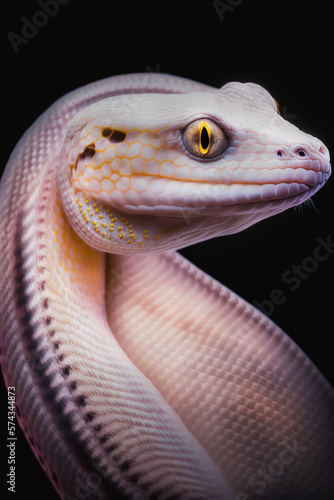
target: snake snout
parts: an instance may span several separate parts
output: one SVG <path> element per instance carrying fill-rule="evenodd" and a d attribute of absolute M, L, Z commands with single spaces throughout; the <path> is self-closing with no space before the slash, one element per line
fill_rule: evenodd
<path fill-rule="evenodd" d="M 324 144 L 319 141 L 319 143 L 314 145 L 308 144 L 296 144 L 290 147 L 286 146 L 280 147 L 276 150 L 276 158 L 280 160 L 293 159 L 302 159 L 306 160 L 308 159 L 319 162 L 319 167 L 322 167 L 326 172 L 330 157 L 328 149 Z"/>
<path fill-rule="evenodd" d="M 307 186 L 312 187 L 325 182 L 329 177 L 331 173 L 330 158 L 329 152 L 326 146 L 319 140 L 316 140 L 311 143 L 300 143 L 289 146 L 281 146 L 276 150 L 275 155 L 276 159 L 282 162 L 283 169 L 286 170 L 284 163 L 293 168 L 294 172 L 293 173 L 295 181 L 305 183 Z"/>

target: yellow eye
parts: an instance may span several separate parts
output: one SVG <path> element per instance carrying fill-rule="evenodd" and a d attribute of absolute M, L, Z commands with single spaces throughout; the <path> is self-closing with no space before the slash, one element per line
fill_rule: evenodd
<path fill-rule="evenodd" d="M 221 128 L 216 123 L 211 120 L 205 120 L 201 119 L 193 122 L 187 126 L 183 133 L 183 142 L 188 151 L 194 155 L 201 158 L 211 158 L 217 156 L 227 149 L 229 144 L 226 136 Z"/>

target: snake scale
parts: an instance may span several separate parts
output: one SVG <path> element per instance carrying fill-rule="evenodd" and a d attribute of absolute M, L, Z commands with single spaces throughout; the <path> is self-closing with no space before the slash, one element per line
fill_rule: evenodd
<path fill-rule="evenodd" d="M 58 100 L 24 134 L 10 157 L 0 185 L 1 226 L 0 269 L 1 364 L 6 385 L 15 387 L 18 420 L 34 453 L 61 498 L 69 500 L 102 499 L 256 500 L 327 499 L 334 498 L 334 390 L 300 349 L 271 320 L 182 257 L 176 250 L 206 239 L 238 232 L 257 222 L 305 201 L 323 186 L 330 174 L 329 152 L 322 142 L 284 120 L 272 96 L 258 84 L 231 82 L 218 89 L 180 77 L 149 73 L 111 77 L 79 88 Z"/>

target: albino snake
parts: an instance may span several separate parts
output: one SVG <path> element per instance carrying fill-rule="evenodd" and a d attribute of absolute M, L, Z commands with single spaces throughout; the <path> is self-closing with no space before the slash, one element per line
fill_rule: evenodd
<path fill-rule="evenodd" d="M 175 250 L 209 238 L 234 233 L 306 200 L 321 188 L 330 175 L 329 153 L 319 140 L 299 130 L 279 115 L 276 102 L 264 88 L 254 84 L 229 83 L 220 90 L 178 77 L 156 74 L 116 76 L 85 86 L 61 98 L 42 115 L 22 137 L 11 156 L 2 179 L 0 192 L 1 220 L 0 304 L 2 365 L 6 386 L 15 386 L 18 419 L 35 455 L 61 497 L 71 499 L 272 499 L 330 499 L 334 493 L 334 398 L 332 388 L 300 349 L 267 317 L 184 259 Z"/>

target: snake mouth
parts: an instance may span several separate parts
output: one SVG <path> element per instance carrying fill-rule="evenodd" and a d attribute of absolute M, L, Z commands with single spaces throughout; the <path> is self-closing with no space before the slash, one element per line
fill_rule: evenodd
<path fill-rule="evenodd" d="M 325 173 L 319 172 L 317 178 L 318 182 L 314 185 L 296 182 L 271 184 L 243 183 L 236 183 L 228 185 L 208 182 L 202 183 L 187 182 L 168 178 L 168 184 L 163 188 L 160 183 L 166 179 L 159 177 L 149 176 L 151 190 L 146 188 L 138 200 L 138 193 L 133 193 L 129 190 L 116 197 L 111 203 L 91 193 L 82 193 L 92 201 L 93 208 L 101 203 L 109 213 L 115 210 L 124 215 L 143 215 L 151 217 L 158 217 L 175 225 L 181 217 L 193 218 L 205 216 L 217 217 L 235 214 L 247 214 L 255 211 L 263 213 L 268 210 L 273 211 L 281 211 L 300 204 L 316 193 L 325 183 L 329 177 L 329 171 Z M 143 175 L 140 179 L 148 182 Z"/>
<path fill-rule="evenodd" d="M 325 173 L 317 173 L 317 182 L 312 185 L 296 182 L 272 184 L 242 184 L 195 183 L 177 180 L 168 180 L 150 176 L 150 189 L 142 185 L 142 193 L 128 191 L 117 191 L 114 199 L 105 198 L 88 191 L 73 189 L 73 186 L 67 186 L 72 194 L 60 191 L 65 198 L 64 209 L 75 231 L 88 245 L 103 251 L 124 254 L 136 252 L 157 252 L 181 248 L 209 238 L 238 232 L 268 217 L 279 213 L 303 202 L 316 193 L 329 178 L 329 170 Z M 145 182 L 149 180 L 142 177 Z"/>
<path fill-rule="evenodd" d="M 168 179 L 168 183 L 164 186 L 164 179 L 157 177 L 150 176 L 149 180 L 141 178 L 151 186 L 138 196 L 130 191 L 124 193 L 120 204 L 112 202 L 112 206 L 125 213 L 178 217 L 186 215 L 190 217 L 205 215 L 216 215 L 220 212 L 225 213 L 236 211 L 246 213 L 255 209 L 262 210 L 261 207 L 295 206 L 315 194 L 325 183 L 329 177 L 329 172 L 318 172 L 315 181 L 308 184 L 304 182 L 281 182 L 276 184 L 240 183 L 226 184 L 203 182 L 197 183 Z"/>
<path fill-rule="evenodd" d="M 300 186 L 300 192 L 280 199 L 255 201 L 246 203 L 207 206 L 203 207 L 183 207 L 159 206 L 151 207 L 141 206 L 137 207 L 129 206 L 118 208 L 101 203 L 96 203 L 90 198 L 82 193 L 78 194 L 74 202 L 78 211 L 76 220 L 82 222 L 73 226 L 83 240 L 89 245 L 99 250 L 114 253 L 126 254 L 136 252 L 142 253 L 175 250 L 210 238 L 238 232 L 264 219 L 277 214 L 303 202 L 316 193 L 326 180 L 314 187 Z"/>

